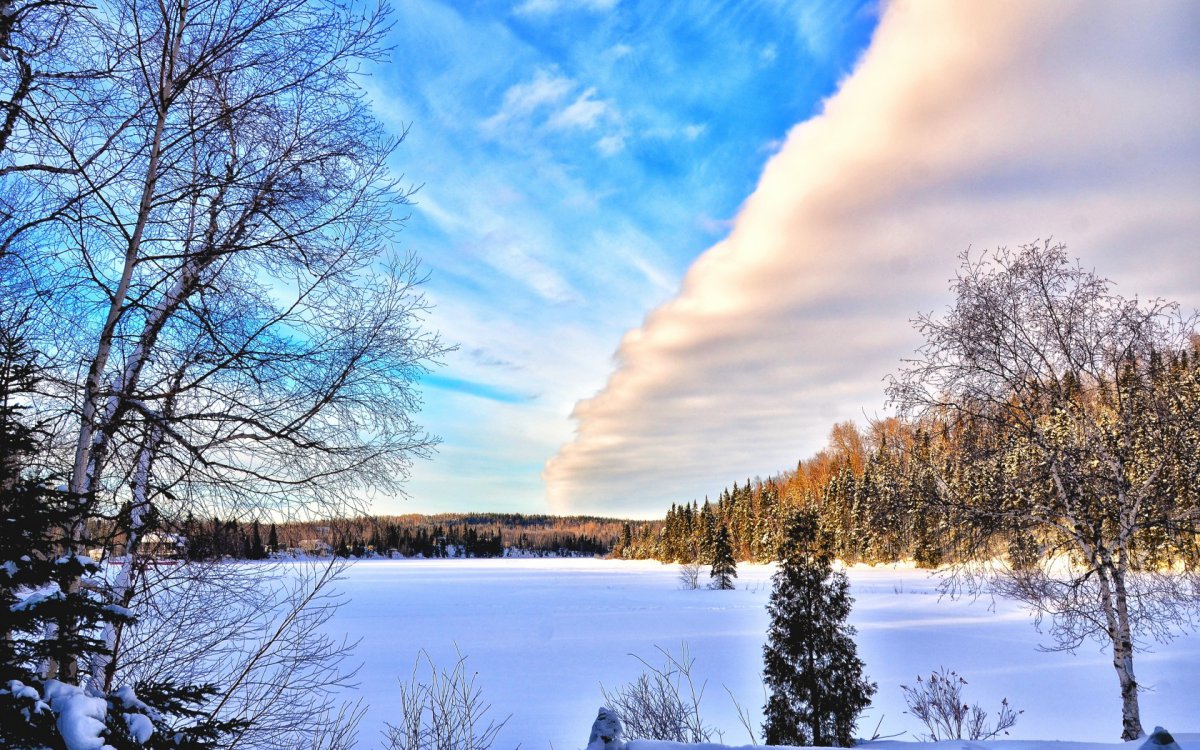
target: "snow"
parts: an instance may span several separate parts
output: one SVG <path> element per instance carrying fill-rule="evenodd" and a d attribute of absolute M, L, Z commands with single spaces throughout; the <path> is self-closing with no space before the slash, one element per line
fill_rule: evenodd
<path fill-rule="evenodd" d="M 726 688 L 757 723 L 763 702 L 761 649 L 766 628 L 771 567 L 742 564 L 735 591 L 681 590 L 675 566 L 652 562 L 536 558 L 475 560 L 373 560 L 356 563 L 338 585 L 350 600 L 325 627 L 333 634 L 362 640 L 354 655 L 362 662 L 358 691 L 345 697 L 366 699 L 371 705 L 362 725 L 362 747 L 376 747 L 385 721 L 395 721 L 399 679 L 407 679 L 422 648 L 442 667 L 453 666 L 456 646 L 464 654 L 495 720 L 511 715 L 493 748 L 584 749 L 598 708 L 605 704 L 600 684 L 612 690 L 635 679 L 644 669 L 631 653 L 659 665 L 658 645 L 677 655 L 685 640 L 694 659 L 697 688 L 707 681 L 701 709 L 705 722 L 723 732 L 722 742 L 735 746 L 751 743 Z M 900 735 L 896 741 L 871 743 L 873 748 L 907 747 L 924 726 L 906 714 L 901 687 L 941 666 L 955 670 L 968 681 L 963 697 L 994 713 L 1003 697 L 1023 713 L 1007 739 L 985 743 L 947 742 L 947 750 L 978 746 L 996 750 L 1041 750 L 1052 739 L 1054 750 L 1136 749 L 1141 743 L 1119 743 L 1120 711 L 1117 682 L 1109 655 L 1097 645 L 1087 644 L 1076 654 L 1043 652 L 1030 616 L 1013 602 L 985 600 L 953 601 L 940 597 L 930 573 L 915 568 L 854 568 L 848 571 L 855 603 L 851 619 L 868 677 L 880 685 L 874 703 L 859 723 L 858 734 Z M 1185 750 L 1200 750 L 1200 636 L 1190 635 L 1140 653 L 1135 665 L 1146 692 L 1141 695 L 1143 725 L 1167 727 Z M 631 741 L 629 750 L 674 750 L 675 744 Z"/>
<path fill-rule="evenodd" d="M 145 744 L 150 739 L 154 732 L 154 726 L 152 721 L 146 715 L 139 713 L 124 713 L 123 717 L 129 730 L 131 737 L 140 744 Z"/>
<path fill-rule="evenodd" d="M 77 686 L 65 684 L 54 680 L 48 680 L 45 684 L 45 697 L 58 717 L 57 724 L 59 731 L 68 750 L 105 750 L 112 747 L 105 744 L 102 738 L 102 733 L 105 728 L 104 720 L 107 710 L 107 704 L 104 698 L 91 696 Z"/>
<path fill-rule="evenodd" d="M 136 613 L 129 609 L 123 606 L 115 604 L 108 604 L 103 607 L 104 611 L 116 616 L 132 619 L 135 617 Z"/>
<path fill-rule="evenodd" d="M 59 600 L 63 598 L 63 594 L 54 587 L 44 591 L 32 592 L 10 607 L 10 611 L 15 612 L 21 612 L 33 609 L 48 601 Z"/>
<path fill-rule="evenodd" d="M 873 750 L 923 750 L 1138 750 L 1142 741 L 1098 743 L 1056 741 L 1052 743 L 1041 741 L 1028 741 L 996 740 L 984 742 L 959 741 L 945 741 L 933 743 L 923 743 L 918 746 L 911 742 L 881 740 L 862 744 L 857 747 Z M 749 746 L 736 747 L 712 744 L 685 744 L 669 742 L 639 740 L 626 743 L 626 750 L 773 750 L 774 746 Z M 1184 748 L 1200 747 L 1200 734 L 1184 735 Z"/>
<path fill-rule="evenodd" d="M 24 698 L 32 700 L 40 700 L 41 697 L 37 690 L 25 684 L 18 680 L 9 680 L 7 686 L 7 692 L 18 698 Z"/>

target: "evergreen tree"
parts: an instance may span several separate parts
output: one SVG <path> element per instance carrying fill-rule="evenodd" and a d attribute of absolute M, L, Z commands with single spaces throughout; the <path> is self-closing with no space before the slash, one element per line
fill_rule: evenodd
<path fill-rule="evenodd" d="M 712 588 L 723 590 L 734 590 L 732 579 L 737 577 L 736 565 L 730 541 L 728 528 L 722 524 L 716 535 L 710 574 Z"/>
<path fill-rule="evenodd" d="M 169 683 L 142 683 L 105 693 L 79 683 L 91 655 L 110 653 L 99 635 L 106 624 L 129 624 L 135 620 L 132 612 L 106 603 L 84 589 L 71 586 L 72 581 L 100 575 L 100 566 L 89 558 L 69 553 L 70 541 L 65 531 L 77 514 L 78 499 L 68 493 L 50 489 L 53 479 L 36 471 L 37 454 L 42 448 L 39 432 L 22 421 L 20 403 L 32 392 L 38 377 L 33 355 L 18 335 L 0 329 L 0 517 L 6 521 L 0 525 L 0 748 L 19 748 L 112 747 L 118 750 L 194 750 L 224 746 L 227 733 L 245 726 L 243 722 L 213 722 L 195 708 L 215 691 L 209 687 L 180 686 Z M 76 718 L 81 709 L 96 721 L 85 727 Z"/>
<path fill-rule="evenodd" d="M 263 546 L 260 530 L 259 522 L 255 519 L 252 524 L 252 530 L 249 544 L 250 552 L 247 559 L 260 560 L 266 558 L 266 552 Z"/>
<path fill-rule="evenodd" d="M 863 676 L 863 662 L 858 658 L 853 637 L 855 631 L 846 621 L 853 601 L 848 593 L 848 580 L 843 572 L 833 570 L 829 545 L 813 512 L 800 512 L 789 521 L 768 607 L 771 622 L 764 651 L 764 680 L 770 692 L 765 711 L 764 735 L 767 745 L 851 746 L 856 718 L 868 704 L 877 687 Z"/>
<path fill-rule="evenodd" d="M 702 560 L 713 560 L 716 546 L 717 523 L 712 506 L 707 499 L 700 512 L 699 533 L 699 555 Z"/>
<path fill-rule="evenodd" d="M 273 553 L 278 551 L 279 544 L 276 524 L 272 523 L 269 530 L 267 547 L 269 551 Z"/>
<path fill-rule="evenodd" d="M 631 525 L 626 521 L 623 525 L 620 539 L 614 552 L 614 555 L 619 557 L 628 558 L 632 556 L 632 550 L 633 542 Z"/>

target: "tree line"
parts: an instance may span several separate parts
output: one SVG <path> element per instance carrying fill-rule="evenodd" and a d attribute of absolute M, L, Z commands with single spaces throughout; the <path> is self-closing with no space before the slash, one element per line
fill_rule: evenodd
<path fill-rule="evenodd" d="M 449 557 L 562 556 L 605 556 L 611 552 L 626 524 L 640 527 L 651 523 L 595 517 L 507 513 L 444 513 L 431 515 L 411 514 L 271 523 L 214 517 L 199 519 L 190 514 L 178 521 L 153 517 L 146 519 L 139 549 L 143 555 L 201 561 L 227 559 L 256 560 L 301 555 L 331 555 L 346 558 L 390 557 L 444 558 Z M 98 559 L 123 558 L 129 553 L 127 541 L 110 521 L 93 520 L 86 538 L 107 541 L 108 547 L 88 550 Z"/>
<path fill-rule="evenodd" d="M 666 562 L 710 561 L 717 537 L 724 530 L 738 561 L 768 562 L 777 560 L 789 520 L 798 510 L 813 511 L 821 519 L 830 554 L 847 563 L 881 563 L 908 560 L 929 568 L 958 558 L 950 531 L 953 521 L 950 511 L 938 503 L 930 482 L 934 481 L 923 465 L 912 460 L 907 446 L 918 437 L 893 418 L 863 429 L 848 421 L 832 428 L 829 445 L 814 457 L 800 461 L 796 469 L 770 478 L 732 483 L 712 499 L 671 504 L 661 524 L 630 528 L 615 545 L 613 555 L 629 559 L 654 559 Z"/>
<path fill-rule="evenodd" d="M 964 425 L 890 417 L 862 427 L 848 421 L 832 427 L 827 446 L 813 457 L 800 461 L 795 469 L 770 478 L 737 482 L 721 490 L 715 501 L 672 503 L 661 523 L 625 527 L 612 552 L 615 557 L 673 562 L 710 561 L 718 533 L 727 532 L 737 560 L 759 562 L 777 561 L 789 520 L 799 511 L 813 512 L 820 521 L 828 553 L 847 564 L 911 562 L 926 568 L 963 563 L 984 557 L 1001 559 L 1014 568 L 1029 569 L 1046 555 L 1064 549 L 1053 528 L 1033 523 L 1018 512 L 1020 494 L 1047 490 L 1027 481 L 1016 485 L 1022 454 L 982 458 L 979 452 L 982 435 L 967 431 Z M 1193 436 L 1156 469 L 1161 507 L 1155 516 L 1137 525 L 1128 541 L 1128 562 L 1138 570 L 1200 570 L 1200 536 L 1197 532 L 1196 450 Z M 1152 352 L 1144 362 L 1125 361 L 1113 386 L 1128 390 L 1131 401 L 1139 394 L 1166 394 L 1192 421 L 1200 406 L 1195 384 L 1200 377 L 1200 339 L 1193 339 L 1185 348 L 1172 352 Z M 990 510 L 982 527 L 979 500 L 996 497 L 1007 498 L 1010 507 Z M 1115 509 L 1097 502 L 1092 509 L 1101 528 Z M 1133 442 L 1138 427 L 1128 427 L 1119 439 Z M 977 502 L 953 502 L 951 498 L 966 498 Z"/>
<path fill-rule="evenodd" d="M 322 539 L 334 553 L 343 556 L 461 557 L 544 556 L 592 556 L 609 554 L 624 524 L 621 520 L 586 516 L 553 516 L 541 514 L 493 513 L 442 513 L 430 515 L 369 516 L 352 519 L 336 519 L 305 523 L 296 522 L 280 524 L 278 534 L 284 548 L 295 548 L 304 540 Z"/>

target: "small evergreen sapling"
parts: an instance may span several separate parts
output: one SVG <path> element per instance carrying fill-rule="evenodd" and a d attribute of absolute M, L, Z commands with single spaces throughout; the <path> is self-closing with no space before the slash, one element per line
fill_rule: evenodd
<path fill-rule="evenodd" d="M 848 595 L 848 580 L 843 572 L 833 570 L 828 541 L 821 532 L 815 513 L 802 512 L 790 518 L 768 607 L 771 620 L 764 652 L 764 680 L 769 691 L 765 714 L 764 732 L 766 744 L 779 745 L 851 746 L 856 718 L 868 704 L 877 687 L 863 676 L 863 663 L 857 655 L 853 628 L 846 623 L 853 599 Z"/>
<path fill-rule="evenodd" d="M 713 559 L 710 571 L 711 582 L 709 587 L 720 590 L 734 590 L 733 579 L 737 577 L 736 565 L 730 541 L 728 528 L 722 525 L 717 533 L 714 544 Z"/>

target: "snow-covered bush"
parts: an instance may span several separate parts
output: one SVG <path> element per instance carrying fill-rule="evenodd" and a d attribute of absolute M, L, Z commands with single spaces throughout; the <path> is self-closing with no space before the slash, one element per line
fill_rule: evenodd
<path fill-rule="evenodd" d="M 1003 734 L 1016 723 L 1018 717 L 1023 711 L 1014 710 L 1003 698 L 994 725 L 989 724 L 987 711 L 977 704 L 968 705 L 962 696 L 962 688 L 968 683 L 953 670 L 947 671 L 944 667 L 931 673 L 927 681 L 918 675 L 916 686 L 902 685 L 909 713 L 922 721 L 928 730 L 928 734 L 917 738 L 922 740 L 935 741 L 956 739 L 977 740 L 988 740 Z"/>

